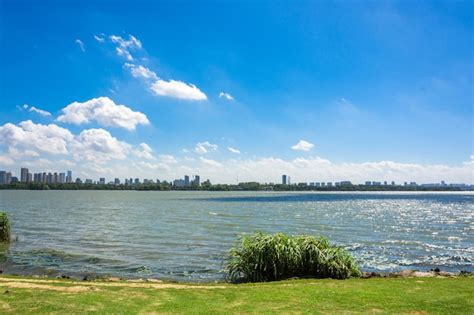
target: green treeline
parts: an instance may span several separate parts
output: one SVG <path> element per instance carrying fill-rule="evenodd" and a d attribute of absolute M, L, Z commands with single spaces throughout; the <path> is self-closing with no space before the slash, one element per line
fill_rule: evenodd
<path fill-rule="evenodd" d="M 0 189 L 37 190 L 120 190 L 157 191 L 180 190 L 223 191 L 460 191 L 461 189 L 457 187 L 433 187 L 413 186 L 385 185 L 381 186 L 355 185 L 351 185 L 324 187 L 311 186 L 306 184 L 294 184 L 290 185 L 274 184 L 263 184 L 256 182 L 248 182 L 236 184 L 211 184 L 209 180 L 204 182 L 199 186 L 177 187 L 166 181 L 159 183 L 145 183 L 129 185 L 121 184 L 117 185 L 113 184 L 97 184 L 83 183 L 79 184 L 71 183 L 58 183 L 54 184 L 38 183 L 23 183 L 19 182 L 6 185 L 0 185 Z"/>

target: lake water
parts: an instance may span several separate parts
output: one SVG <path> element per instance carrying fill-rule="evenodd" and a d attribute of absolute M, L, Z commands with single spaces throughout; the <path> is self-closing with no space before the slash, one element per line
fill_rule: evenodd
<path fill-rule="evenodd" d="M 14 239 L 8 250 L 0 251 L 0 269 L 7 273 L 81 276 L 85 274 L 119 276 L 133 278 L 151 277 L 191 281 L 209 281 L 222 279 L 223 259 L 240 234 L 256 231 L 324 235 L 334 242 L 347 248 L 365 271 L 394 271 L 404 269 L 428 270 L 437 267 L 447 271 L 474 270 L 474 193 L 399 193 L 387 192 L 365 193 L 210 192 L 64 191 L 0 191 L 0 208 L 9 213 Z"/>

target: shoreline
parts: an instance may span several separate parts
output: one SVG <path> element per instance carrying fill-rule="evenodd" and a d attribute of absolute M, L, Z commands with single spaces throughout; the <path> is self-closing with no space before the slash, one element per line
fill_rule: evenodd
<path fill-rule="evenodd" d="M 194 281 L 190 279 L 184 279 L 180 280 L 151 277 L 126 277 L 109 275 L 91 274 L 65 274 L 54 271 L 50 274 L 44 273 L 5 273 L 0 270 L 0 277 L 9 278 L 7 277 L 33 279 L 56 280 L 60 279 L 75 281 L 97 281 L 114 282 L 118 281 L 127 282 L 157 282 L 183 284 L 234 284 L 234 282 L 227 281 L 224 277 L 218 280 L 212 279 L 201 281 Z M 447 278 L 470 277 L 474 277 L 474 273 L 469 271 L 462 270 L 458 272 L 453 272 L 443 271 L 437 268 L 428 271 L 409 269 L 392 272 L 369 272 L 363 271 L 360 277 L 353 277 L 349 279 L 361 279 L 382 278 L 386 279 L 405 278 Z M 294 277 L 285 279 L 279 281 L 296 280 L 323 280 L 332 278 L 303 278 Z M 279 282 L 277 281 L 269 281 L 272 282 Z"/>

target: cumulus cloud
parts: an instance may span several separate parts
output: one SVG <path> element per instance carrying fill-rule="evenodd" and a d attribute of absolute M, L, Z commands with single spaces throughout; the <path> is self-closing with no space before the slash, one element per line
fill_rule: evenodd
<path fill-rule="evenodd" d="M 307 151 L 311 150 L 314 146 L 315 145 L 311 143 L 304 140 L 300 140 L 299 142 L 291 147 L 291 149 L 296 150 L 303 151 Z"/>
<path fill-rule="evenodd" d="M 137 157 L 151 160 L 155 159 L 152 148 L 147 144 L 145 143 L 140 143 L 138 147 L 134 152 Z"/>
<path fill-rule="evenodd" d="M 200 142 L 196 144 L 195 148 L 195 152 L 199 154 L 205 154 L 210 152 L 214 152 L 218 150 L 218 145 L 216 144 L 212 144 L 207 141 L 205 142 Z"/>
<path fill-rule="evenodd" d="M 85 46 L 83 42 L 79 39 L 76 39 L 75 42 L 80 48 L 82 52 L 85 52 Z"/>
<path fill-rule="evenodd" d="M 98 97 L 82 103 L 78 102 L 74 102 L 62 109 L 62 114 L 56 119 L 61 122 L 74 124 L 78 125 L 95 121 L 100 125 L 105 126 L 118 127 L 130 130 L 135 130 L 136 126 L 140 124 L 145 125 L 149 124 L 149 120 L 143 113 L 134 111 L 123 105 L 118 105 L 114 103 L 114 101 L 107 97 Z"/>
<path fill-rule="evenodd" d="M 128 40 L 125 39 L 120 36 L 114 35 L 112 35 L 108 37 L 112 42 L 112 43 L 116 44 L 116 54 L 125 58 L 129 61 L 133 61 L 134 59 L 131 53 L 132 50 L 138 50 L 142 48 L 142 44 L 141 43 L 137 38 L 130 34 Z"/>
<path fill-rule="evenodd" d="M 34 112 L 44 117 L 48 117 L 52 116 L 50 112 L 37 108 L 34 106 L 29 106 L 28 104 L 24 104 L 23 107 L 23 108 L 28 110 L 30 112 Z"/>
<path fill-rule="evenodd" d="M 125 63 L 124 66 L 125 68 L 129 69 L 133 77 L 139 78 L 148 79 L 158 80 L 156 73 L 149 69 L 141 65 L 136 65 L 128 63 Z"/>
<path fill-rule="evenodd" d="M 170 179 L 181 178 L 185 174 L 199 174 L 204 179 L 208 178 L 215 183 L 234 183 L 237 175 L 241 181 L 280 182 L 281 174 L 289 174 L 294 182 L 321 182 L 349 180 L 355 183 L 362 183 L 368 180 L 379 181 L 395 181 L 400 184 L 406 181 L 415 181 L 419 183 L 431 183 L 443 180 L 449 183 L 456 182 L 474 183 L 474 157 L 470 157 L 458 165 L 400 163 L 393 161 L 376 161 L 361 163 L 336 163 L 321 157 L 300 157 L 293 159 L 284 159 L 276 157 L 256 157 L 244 159 L 236 158 L 220 160 L 216 159 L 180 157 L 164 154 L 152 159 L 153 151 L 148 144 L 142 143 L 135 145 L 119 140 L 106 130 L 100 129 L 88 129 L 76 134 L 54 124 L 36 124 L 29 120 L 17 124 L 7 123 L 0 127 L 0 165 L 13 169 L 23 166 L 29 167 L 34 171 L 57 171 L 71 168 L 75 174 L 95 178 L 106 176 L 110 178 L 119 177 L 130 177 Z M 195 151 L 202 154 L 218 150 L 218 146 L 207 141 L 196 144 Z"/>
<path fill-rule="evenodd" d="M 71 145 L 74 158 L 77 160 L 99 161 L 103 162 L 115 159 L 123 160 L 131 150 L 132 146 L 129 144 L 119 140 L 111 135 L 110 132 L 103 129 L 89 129 L 81 132 L 74 140 Z"/>
<path fill-rule="evenodd" d="M 440 181 L 474 183 L 474 164 L 464 164 L 457 166 L 412 164 L 408 163 L 399 163 L 392 161 L 383 161 L 360 163 L 334 163 L 321 157 L 299 158 L 288 160 L 271 157 L 264 157 L 242 160 L 231 159 L 217 162 L 224 167 L 216 169 L 217 165 L 211 166 L 205 163 L 196 168 L 196 171 L 215 182 L 232 183 L 237 173 L 241 181 L 279 182 L 281 174 L 289 174 L 294 182 L 331 181 L 349 180 L 355 183 L 362 183 L 367 180 L 386 181 L 395 181 L 399 183 L 406 181 L 415 181 L 419 183 L 431 183 Z"/>
<path fill-rule="evenodd" d="M 241 153 L 240 150 L 236 149 L 237 148 L 228 147 L 227 148 L 230 152 L 235 154 L 239 154 Z"/>
<path fill-rule="evenodd" d="M 207 100 L 207 96 L 198 88 L 193 84 L 188 84 L 181 81 L 173 80 L 166 81 L 161 79 L 157 79 L 150 87 L 150 88 L 156 95 L 172 97 L 185 100 Z"/>
<path fill-rule="evenodd" d="M 12 164 L 11 161 L 26 163 L 25 165 L 35 165 L 37 167 L 46 165 L 48 160 L 53 167 L 55 161 L 64 166 L 75 161 L 83 161 L 93 163 L 99 165 L 114 160 L 123 160 L 127 158 L 134 159 L 147 159 L 154 158 L 152 154 L 152 150 L 147 144 L 142 143 L 136 147 L 128 143 L 119 140 L 103 129 L 85 129 L 76 136 L 68 130 L 53 124 L 46 125 L 33 123 L 31 120 L 20 122 L 18 125 L 7 123 L 0 127 L 0 156 L 2 156 L 0 164 Z"/>
<path fill-rule="evenodd" d="M 172 80 L 167 81 L 159 78 L 155 72 L 146 67 L 125 62 L 124 67 L 129 70 L 132 76 L 146 81 L 151 91 L 156 95 L 172 97 L 185 100 L 195 100 L 193 101 L 207 100 L 207 96 L 198 88 L 193 84 L 188 84 L 182 81 Z"/>
<path fill-rule="evenodd" d="M 188 84 L 182 81 L 172 80 L 167 81 L 159 78 L 156 73 L 148 68 L 141 65 L 136 65 L 127 63 L 123 66 L 129 70 L 133 77 L 145 80 L 149 85 L 149 89 L 156 95 L 176 98 L 184 100 L 191 100 L 196 101 L 207 100 L 207 95 L 193 84 Z"/>
<path fill-rule="evenodd" d="M 228 93 L 224 92 L 220 92 L 219 94 L 219 98 L 225 98 L 225 99 L 230 101 L 234 100 L 233 96 Z"/>
<path fill-rule="evenodd" d="M 72 133 L 68 130 L 53 124 L 45 125 L 39 124 L 35 124 L 30 120 L 21 122 L 19 125 L 8 123 L 0 127 L 0 144 L 6 145 L 8 147 L 18 147 L 24 149 L 34 149 L 53 154 L 67 154 L 68 152 L 67 143 L 73 139 Z"/>

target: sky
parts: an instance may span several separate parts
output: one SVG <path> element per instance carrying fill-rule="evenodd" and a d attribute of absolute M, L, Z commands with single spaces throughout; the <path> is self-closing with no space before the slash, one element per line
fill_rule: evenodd
<path fill-rule="evenodd" d="M 350 180 L 358 184 L 370 180 L 378 181 L 457 182 L 474 183 L 474 81 L 474 50 L 473 1 L 199 1 L 38 1 L 0 0 L 0 170 L 9 170 L 18 175 L 20 167 L 28 167 L 33 172 L 72 170 L 74 177 L 107 179 L 133 177 L 167 180 L 198 174 L 214 183 L 233 183 L 245 181 L 280 182 L 282 174 L 288 174 L 293 182 Z"/>

